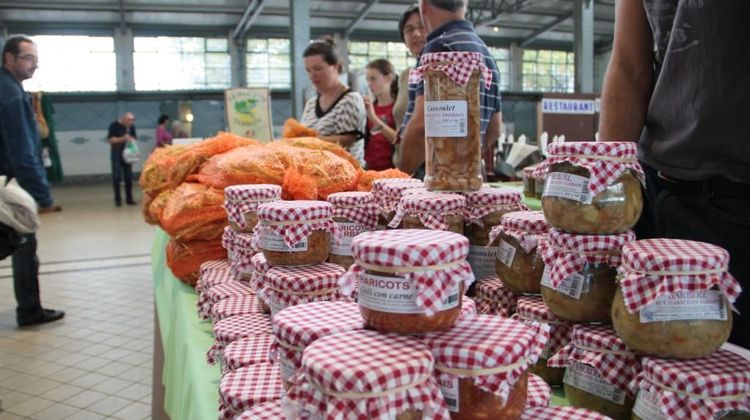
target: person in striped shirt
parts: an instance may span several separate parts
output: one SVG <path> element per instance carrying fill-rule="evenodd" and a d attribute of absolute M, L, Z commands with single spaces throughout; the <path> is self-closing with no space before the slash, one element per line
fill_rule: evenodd
<path fill-rule="evenodd" d="M 499 136 L 501 128 L 501 101 L 499 87 L 499 73 L 495 62 L 486 45 L 477 34 L 471 22 L 465 20 L 467 0 L 419 0 L 419 8 L 422 21 L 429 33 L 425 46 L 420 54 L 443 52 L 479 52 L 485 56 L 485 64 L 492 72 L 492 85 L 488 91 L 481 83 L 481 131 L 483 150 L 491 149 Z M 424 114 L 424 81 L 417 84 L 409 84 L 409 102 L 403 124 L 400 129 L 401 145 L 401 160 L 398 168 L 420 179 L 424 178 L 425 145 Z"/>

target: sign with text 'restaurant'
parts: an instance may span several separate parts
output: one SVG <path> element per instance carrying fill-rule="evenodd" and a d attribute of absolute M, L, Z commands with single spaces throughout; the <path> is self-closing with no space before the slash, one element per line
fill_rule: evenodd
<path fill-rule="evenodd" d="M 542 100 L 542 112 L 549 114 L 570 114 L 593 115 L 595 111 L 595 100 L 563 99 L 553 99 L 549 98 Z"/>

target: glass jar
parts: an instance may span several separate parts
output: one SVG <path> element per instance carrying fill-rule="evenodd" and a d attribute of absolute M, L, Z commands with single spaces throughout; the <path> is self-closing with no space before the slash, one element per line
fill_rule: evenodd
<path fill-rule="evenodd" d="M 260 290 L 265 286 L 265 277 L 266 273 L 271 267 L 262 251 L 253 256 L 251 260 L 252 270 L 252 274 L 250 278 L 250 286 L 255 292 L 260 312 L 264 314 L 270 314 L 270 308 L 267 304 L 264 299 L 260 297 L 257 293 Z"/>
<path fill-rule="evenodd" d="M 387 229 L 389 224 L 395 215 L 398 205 L 403 193 L 408 190 L 413 189 L 424 188 L 423 182 L 417 179 L 409 178 L 387 178 L 374 181 L 372 185 L 372 196 L 379 208 L 378 220 L 376 230 L 380 230 Z"/>
<path fill-rule="evenodd" d="M 543 193 L 545 184 L 545 178 L 543 177 L 538 177 L 534 178 L 534 198 L 539 199 L 541 200 L 542 198 Z"/>
<path fill-rule="evenodd" d="M 338 287 L 338 280 L 344 273 L 343 268 L 335 264 L 322 263 L 313 266 L 305 267 L 276 267 L 267 271 L 265 278 L 265 287 L 259 291 L 258 295 L 264 299 L 270 308 L 272 317 L 280 311 L 288 307 L 310 302 L 329 301 L 337 301 L 343 298 Z"/>
<path fill-rule="evenodd" d="M 564 320 L 576 323 L 587 322 L 597 322 L 610 323 L 612 303 L 616 287 L 616 269 L 605 264 L 592 264 L 586 263 L 582 270 L 565 280 L 559 288 L 552 288 L 543 278 L 541 292 L 546 305 L 555 315 Z"/>
<path fill-rule="evenodd" d="M 523 193 L 524 197 L 531 198 L 535 197 L 535 192 L 536 180 L 532 175 L 535 168 L 534 166 L 530 167 L 524 168 L 523 173 Z"/>
<path fill-rule="evenodd" d="M 462 234 L 464 226 L 464 219 L 465 197 L 455 194 L 445 194 L 425 192 L 425 193 L 402 196 L 395 214 L 389 226 L 396 229 L 399 225 L 404 229 L 428 229 L 449 231 Z"/>
<path fill-rule="evenodd" d="M 340 233 L 339 241 L 332 237 L 328 262 L 340 265 L 347 270 L 354 260 L 351 249 L 352 239 L 359 234 L 368 231 L 375 230 L 378 219 L 378 209 L 370 192 L 343 192 L 329 195 L 327 199 L 334 207 L 334 220 Z"/>
<path fill-rule="evenodd" d="M 569 343 L 570 339 L 571 324 L 556 317 L 546 306 L 541 297 L 537 296 L 526 295 L 518 298 L 516 315 L 518 320 L 526 324 L 531 324 L 537 322 L 545 323 L 550 326 L 550 337 L 539 357 L 538 361 L 533 365 L 529 367 L 529 372 L 539 376 L 550 385 L 555 386 L 561 386 L 565 371 L 564 367 L 553 367 L 548 365 L 548 360 L 561 349 Z"/>
<path fill-rule="evenodd" d="M 255 405 L 277 400 L 284 391 L 281 382 L 277 379 L 279 375 L 279 367 L 269 363 L 262 363 L 243 367 L 237 370 L 228 373 L 221 378 L 219 385 L 220 412 L 224 412 L 225 418 L 237 418 L 246 409 Z M 248 388 L 253 392 L 247 392 Z"/>
<path fill-rule="evenodd" d="M 493 276 L 480 279 L 475 282 L 476 300 L 487 303 L 486 313 L 500 316 L 506 318 L 511 317 L 516 311 L 517 297 L 510 289 L 506 288 L 501 280 L 496 276 Z"/>
<path fill-rule="evenodd" d="M 539 238 L 546 234 L 548 226 L 541 212 L 520 211 L 505 214 L 502 218 L 501 225 L 494 227 L 491 233 L 491 240 L 498 239 L 497 256 L 495 264 L 496 272 L 506 287 L 516 293 L 523 293 L 540 294 L 541 280 L 544 270 L 544 263 L 538 250 Z"/>
<path fill-rule="evenodd" d="M 278 185 L 266 184 L 232 185 L 224 189 L 225 195 L 224 207 L 227 212 L 230 227 L 236 231 L 241 232 L 252 232 L 257 222 L 257 209 L 258 205 L 269 202 L 277 201 L 281 199 L 282 188 Z"/>

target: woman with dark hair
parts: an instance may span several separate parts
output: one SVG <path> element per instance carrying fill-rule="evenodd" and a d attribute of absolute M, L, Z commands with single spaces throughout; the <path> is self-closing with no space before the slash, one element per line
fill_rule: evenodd
<path fill-rule="evenodd" d="M 169 115 L 162 114 L 158 119 L 158 126 L 156 130 L 156 146 L 157 148 L 172 144 L 173 137 L 171 132 L 167 128 L 167 124 L 169 121 Z"/>
<path fill-rule="evenodd" d="M 365 159 L 368 170 L 381 170 L 393 168 L 393 161 L 394 143 L 397 137 L 395 121 L 393 115 L 394 102 L 398 93 L 398 80 L 393 66 L 387 59 L 378 59 L 369 63 L 366 67 L 366 78 L 369 89 L 374 98 L 365 97 L 364 101 L 367 112 L 367 133 L 365 145 Z"/>
<path fill-rule="evenodd" d="M 305 68 L 309 78 L 316 90 L 317 95 L 306 102 L 300 122 L 305 125 L 318 131 L 320 138 L 327 141 L 338 144 L 345 148 L 364 166 L 364 136 L 366 120 L 366 114 L 362 96 L 341 82 L 339 78 L 341 67 L 338 54 L 333 43 L 328 41 L 314 41 L 305 50 L 303 54 Z"/>

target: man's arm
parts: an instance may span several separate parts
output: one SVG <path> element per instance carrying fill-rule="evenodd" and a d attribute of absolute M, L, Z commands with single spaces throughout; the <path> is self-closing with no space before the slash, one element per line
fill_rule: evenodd
<path fill-rule="evenodd" d="M 601 113 L 599 130 L 602 141 L 620 141 L 625 140 L 638 141 L 644 124 L 648 105 L 653 89 L 653 36 L 641 1 L 619 0 L 616 7 L 615 32 L 612 55 L 605 76 L 602 93 Z"/>
<path fill-rule="evenodd" d="M 410 119 L 404 128 L 400 143 L 401 149 L 401 160 L 399 165 L 399 169 L 409 174 L 415 173 L 424 162 L 425 158 L 425 136 L 424 113 L 424 95 L 417 95 L 415 101 L 415 105 Z"/>
<path fill-rule="evenodd" d="M 109 126 L 108 132 L 107 139 L 110 144 L 118 144 L 125 143 L 130 137 L 128 130 L 121 136 L 116 136 L 114 132 L 114 123 Z"/>

